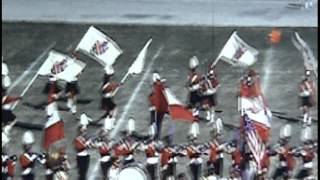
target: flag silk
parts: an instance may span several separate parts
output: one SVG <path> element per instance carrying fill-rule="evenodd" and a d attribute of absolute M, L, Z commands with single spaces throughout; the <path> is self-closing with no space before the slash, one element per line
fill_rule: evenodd
<path fill-rule="evenodd" d="M 9 71 L 8 67 L 6 63 L 2 62 L 2 67 L 1 65 L 2 71 L 2 76 L 6 76 L 9 75 Z"/>
<path fill-rule="evenodd" d="M 114 64 L 118 56 L 122 54 L 123 52 L 117 44 L 110 38 L 105 34 L 100 31 L 93 26 L 91 26 L 85 34 L 79 43 L 75 50 L 80 51 L 97 61 L 103 66 L 110 66 Z"/>
<path fill-rule="evenodd" d="M 64 80 L 68 82 L 73 81 L 76 76 L 82 72 L 86 65 L 86 64 L 80 61 L 58 52 L 54 50 L 51 50 L 47 58 L 38 71 L 38 74 L 43 76 L 54 75 L 57 79 Z"/>
<path fill-rule="evenodd" d="M 293 43 L 298 50 L 302 53 L 302 58 L 303 56 L 305 70 L 309 70 L 314 72 L 317 76 L 318 65 L 317 60 L 313 54 L 310 47 L 309 46 L 300 36 L 296 31 L 294 34 L 293 41 Z"/>
<path fill-rule="evenodd" d="M 130 74 L 140 74 L 142 71 L 144 66 L 144 62 L 147 54 L 147 50 L 152 41 L 152 39 L 148 40 L 148 41 L 140 52 L 133 64 L 130 66 L 129 71 Z"/>
<path fill-rule="evenodd" d="M 257 131 L 256 127 L 251 119 L 246 115 L 248 114 L 244 114 L 242 117 L 242 124 L 241 128 L 243 133 L 244 139 L 251 152 L 252 153 L 255 160 L 257 162 L 258 168 L 259 170 L 261 167 L 261 161 L 262 161 L 265 150 L 265 144 L 259 135 Z"/>
<path fill-rule="evenodd" d="M 44 140 L 44 148 L 47 149 L 54 143 L 64 138 L 64 123 L 61 119 L 58 111 L 54 111 L 49 117 L 45 125 Z"/>
<path fill-rule="evenodd" d="M 167 113 L 168 111 L 168 103 L 166 99 L 164 93 L 163 95 L 164 88 L 165 88 L 163 83 L 159 81 L 158 81 L 153 84 L 153 87 L 151 95 L 149 96 L 150 100 L 155 107 L 155 110 L 158 112 L 163 113 Z"/>
<path fill-rule="evenodd" d="M 258 51 L 254 48 L 250 46 L 245 42 L 238 36 L 236 31 L 234 31 L 220 52 L 217 58 L 222 60 L 232 65 L 237 66 L 250 66 L 254 64 L 257 60 Z"/>
<path fill-rule="evenodd" d="M 165 96 L 168 104 L 168 108 L 169 112 L 170 115 L 173 120 L 179 120 L 183 121 L 192 122 L 196 120 L 191 111 L 188 109 L 177 99 L 173 93 L 169 88 L 165 88 L 164 91 Z"/>

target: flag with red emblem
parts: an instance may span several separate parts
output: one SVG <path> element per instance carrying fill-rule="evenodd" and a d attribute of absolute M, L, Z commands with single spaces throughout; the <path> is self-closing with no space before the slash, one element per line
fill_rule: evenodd
<path fill-rule="evenodd" d="M 64 80 L 68 82 L 72 81 L 78 74 L 82 72 L 86 65 L 86 64 L 78 60 L 72 58 L 68 56 L 54 50 L 51 50 L 47 58 L 38 71 L 38 74 L 44 76 L 53 75 L 58 79 Z"/>
<path fill-rule="evenodd" d="M 110 66 L 114 64 L 118 56 L 122 54 L 123 52 L 116 42 L 93 26 L 91 26 L 85 34 L 79 43 L 75 50 L 80 51 L 93 59 L 97 61 L 103 66 Z"/>
<path fill-rule="evenodd" d="M 222 49 L 213 65 L 212 66 L 217 63 L 218 60 L 220 59 L 232 65 L 241 66 L 250 66 L 254 64 L 257 60 L 258 51 L 256 49 L 249 45 L 238 36 L 236 31 L 234 31 Z"/>

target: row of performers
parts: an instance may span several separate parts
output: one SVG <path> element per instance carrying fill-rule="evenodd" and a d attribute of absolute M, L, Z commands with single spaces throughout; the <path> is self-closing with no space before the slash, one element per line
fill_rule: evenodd
<path fill-rule="evenodd" d="M 130 128 L 123 132 L 121 140 L 110 139 L 108 132 L 103 128 L 97 135 L 89 136 L 87 129 L 88 121 L 82 120 L 79 127 L 78 135 L 74 140 L 74 146 L 77 153 L 76 162 L 77 160 L 78 176 L 79 180 L 87 179 L 87 174 L 90 162 L 90 149 L 97 149 L 100 154 L 100 164 L 102 175 L 105 179 L 112 178 L 116 179 L 120 168 L 136 161 L 134 156 L 140 152 L 144 152 L 146 157 L 146 168 L 151 179 L 156 179 L 160 178 L 166 180 L 176 177 L 176 168 L 179 157 L 187 157 L 190 159 L 189 168 L 192 179 L 199 180 L 202 176 L 202 171 L 203 157 L 208 158 L 207 165 L 207 170 L 204 177 L 223 177 L 224 159 L 225 154 L 231 154 L 232 163 L 229 174 L 231 179 L 240 179 L 244 176 L 248 176 L 248 162 L 255 162 L 251 153 L 239 140 L 234 140 L 227 142 L 222 139 L 222 135 L 213 129 L 210 142 L 200 143 L 195 134 L 189 136 L 189 143 L 185 144 L 173 144 L 170 136 L 166 136 L 162 141 L 155 139 L 154 127 L 151 126 L 147 136 L 140 135 Z M 317 149 L 317 143 L 313 140 L 310 132 L 304 131 L 303 138 L 303 145 L 298 147 L 291 146 L 289 142 L 291 135 L 287 125 L 284 129 L 284 133 L 280 133 L 280 137 L 277 144 L 266 148 L 258 170 L 256 166 L 254 176 L 258 179 L 266 179 L 269 168 L 271 156 L 278 156 L 279 161 L 276 169 L 272 177 L 274 179 L 280 178 L 285 179 L 293 178 L 292 173 L 295 167 L 295 157 L 300 157 L 302 161 L 302 165 L 299 172 L 295 178 L 300 179 L 309 178 L 313 177 L 313 162 Z M 68 179 L 68 171 L 70 167 L 65 150 L 64 146 L 49 151 L 41 154 L 34 153 L 32 146 L 34 142 L 34 138 L 31 130 L 24 133 L 22 140 L 24 153 L 20 155 L 19 160 L 22 169 L 21 176 L 23 180 L 33 180 L 35 176 L 34 168 L 37 161 L 44 165 L 46 169 L 45 173 L 46 179 L 50 180 L 55 178 L 61 180 Z M 3 179 L 9 179 L 14 177 L 14 169 L 17 158 L 16 156 L 9 156 L 6 150 L 6 145 L 3 145 L 2 160 L 2 175 Z M 159 163 L 160 165 L 160 174 L 159 171 Z"/>

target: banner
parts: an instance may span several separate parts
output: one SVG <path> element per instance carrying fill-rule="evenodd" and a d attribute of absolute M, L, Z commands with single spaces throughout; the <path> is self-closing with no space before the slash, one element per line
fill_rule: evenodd
<path fill-rule="evenodd" d="M 85 34 L 79 43 L 75 50 L 80 51 L 99 62 L 102 66 L 110 66 L 114 64 L 118 56 L 122 54 L 123 52 L 120 48 L 113 40 L 93 26 L 91 26 Z"/>
<path fill-rule="evenodd" d="M 152 41 L 152 39 L 148 40 L 148 41 L 140 52 L 133 64 L 130 66 L 129 71 L 130 74 L 138 74 L 142 72 L 144 66 L 144 62 L 146 57 L 147 52 L 147 48 L 148 48 Z"/>
<path fill-rule="evenodd" d="M 238 36 L 236 31 L 232 33 L 232 34 L 224 46 L 219 55 L 217 59 L 220 59 L 234 66 L 250 66 L 254 64 L 257 60 L 258 51 L 254 48 L 250 46 L 246 43 Z"/>
<path fill-rule="evenodd" d="M 85 63 L 58 52 L 52 49 L 49 53 L 48 57 L 42 65 L 38 71 L 38 74 L 43 76 L 52 75 L 53 75 L 58 79 L 64 80 L 68 82 L 73 81 L 76 76 L 86 67 Z"/>

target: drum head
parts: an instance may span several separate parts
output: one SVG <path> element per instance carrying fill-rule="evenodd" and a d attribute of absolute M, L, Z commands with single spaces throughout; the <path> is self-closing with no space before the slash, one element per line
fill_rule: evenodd
<path fill-rule="evenodd" d="M 147 172 L 144 167 L 140 164 L 133 163 L 135 164 L 129 164 L 129 165 L 124 167 L 120 172 L 118 178 L 118 180 L 126 180 L 130 179 L 139 180 L 149 180 Z"/>

